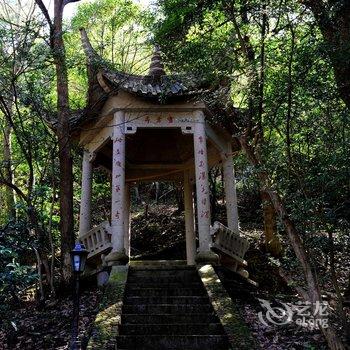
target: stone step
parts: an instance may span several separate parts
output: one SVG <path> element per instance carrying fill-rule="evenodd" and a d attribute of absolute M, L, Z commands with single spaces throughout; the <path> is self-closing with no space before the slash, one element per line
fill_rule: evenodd
<path fill-rule="evenodd" d="M 219 323 L 189 324 L 123 324 L 119 325 L 119 334 L 124 335 L 189 335 L 220 335 L 224 334 L 223 326 Z"/>
<path fill-rule="evenodd" d="M 147 297 L 130 297 L 126 296 L 124 300 L 124 304 L 129 305 L 147 304 L 151 305 L 156 304 L 154 305 L 161 304 L 174 304 L 172 305 L 181 304 L 193 304 L 200 305 L 209 303 L 209 300 L 207 296 L 169 296 Z"/>
<path fill-rule="evenodd" d="M 162 262 L 152 262 L 147 266 L 139 264 L 131 265 L 125 290 L 119 332 L 117 339 L 117 348 L 121 350 L 131 349 L 136 350 L 214 350 L 229 349 L 228 339 L 220 322 L 213 309 L 206 291 L 195 267 L 191 267 L 181 264 L 174 267 Z"/>
<path fill-rule="evenodd" d="M 159 282 L 147 283 L 132 282 L 128 281 L 127 286 L 127 288 L 131 289 L 140 288 L 163 288 L 167 289 L 182 288 L 203 288 L 203 286 L 201 282 L 196 282 L 190 283 L 192 282 L 172 283 L 164 283 Z"/>
<path fill-rule="evenodd" d="M 122 313 L 121 318 L 121 324 L 181 324 L 186 323 L 184 324 L 192 323 L 190 324 L 209 323 L 218 323 L 219 321 L 215 314 L 205 313 L 179 314 L 128 314 Z"/>
<path fill-rule="evenodd" d="M 168 260 L 162 261 L 131 261 L 129 264 L 130 270 L 150 270 L 152 269 L 157 270 L 161 270 L 163 269 L 167 270 L 172 269 L 172 270 L 176 269 L 185 270 L 191 270 L 195 269 L 195 266 L 189 266 L 185 260 L 174 260 L 170 261 Z"/>
<path fill-rule="evenodd" d="M 156 350 L 162 350 L 166 349 L 177 350 L 204 350 L 225 350 L 229 349 L 228 342 L 226 336 L 218 335 L 186 335 L 168 336 L 154 335 L 134 336 L 122 335 L 118 337 L 117 342 L 118 349 Z"/>
<path fill-rule="evenodd" d="M 198 279 L 198 275 L 197 270 L 193 269 L 186 270 L 180 269 L 179 270 L 173 269 L 163 269 L 159 270 L 153 269 L 146 269 L 142 270 L 138 269 L 140 270 L 130 270 L 128 274 L 128 277 L 138 278 L 147 277 L 158 277 L 156 278 L 165 277 L 187 277 L 185 278 L 191 277 L 195 278 L 196 276 Z"/>
<path fill-rule="evenodd" d="M 171 304 L 141 304 L 137 305 L 123 305 L 122 312 L 128 314 L 184 314 L 189 313 L 187 314 L 196 313 L 208 313 L 213 312 L 211 305 L 207 304 L 197 304 L 199 305 L 193 304 L 179 304 L 175 305 Z"/>
<path fill-rule="evenodd" d="M 130 296 L 150 297 L 163 296 L 206 296 L 206 291 L 202 288 L 134 288 L 130 289 L 128 285 L 126 288 L 125 295 Z"/>
<path fill-rule="evenodd" d="M 198 275 L 194 275 L 190 274 L 192 275 L 181 275 L 183 276 L 178 275 L 160 276 L 156 275 L 142 276 L 128 276 L 128 282 L 131 283 L 137 283 L 141 284 L 150 283 L 164 283 L 162 284 L 169 283 L 182 283 L 180 284 L 187 283 L 200 283 L 200 279 Z"/>

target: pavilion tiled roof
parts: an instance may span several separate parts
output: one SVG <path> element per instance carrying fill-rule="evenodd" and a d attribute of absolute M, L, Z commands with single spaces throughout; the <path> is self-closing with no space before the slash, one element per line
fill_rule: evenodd
<path fill-rule="evenodd" d="M 88 37 L 84 29 L 81 29 L 81 36 L 83 45 L 87 60 L 89 79 L 89 90 L 91 90 L 91 85 L 94 85 L 97 81 L 104 92 L 109 94 L 117 93 L 120 89 L 130 93 L 138 95 L 146 99 L 161 103 L 171 100 L 194 95 L 199 92 L 194 89 L 187 86 L 179 76 L 173 75 L 166 75 L 159 48 L 155 48 L 151 61 L 149 71 L 147 75 L 141 75 L 129 74 L 124 72 L 116 71 L 107 68 L 103 61 L 97 54 L 90 44 Z M 95 98 L 89 94 L 88 99 Z"/>
<path fill-rule="evenodd" d="M 96 118 L 102 109 L 109 96 L 117 94 L 121 90 L 141 97 L 154 103 L 164 104 L 186 99 L 190 100 L 204 91 L 197 88 L 194 80 L 187 77 L 181 77 L 174 75 L 168 75 L 165 73 L 160 51 L 157 46 L 152 56 L 148 74 L 146 75 L 139 75 L 131 74 L 110 69 L 108 64 L 96 53 L 91 44 L 85 30 L 81 28 L 81 39 L 86 58 L 88 79 L 87 101 L 85 109 L 72 112 L 70 118 L 70 126 L 72 131 L 77 130 L 86 121 Z M 47 121 L 54 128 L 58 127 L 56 121 Z"/>
<path fill-rule="evenodd" d="M 176 96 L 183 96 L 190 92 L 188 88 L 175 76 L 161 75 L 162 76 L 146 75 L 144 76 L 128 74 L 119 72 L 104 71 L 102 74 L 103 78 L 113 87 L 148 98 L 152 99 L 157 98 L 161 101 L 164 99 Z"/>

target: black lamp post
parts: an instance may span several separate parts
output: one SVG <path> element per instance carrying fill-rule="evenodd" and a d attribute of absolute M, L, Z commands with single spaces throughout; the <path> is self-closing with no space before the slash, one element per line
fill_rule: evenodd
<path fill-rule="evenodd" d="M 79 284 L 80 274 L 84 271 L 85 267 L 86 257 L 87 259 L 88 252 L 83 244 L 76 243 L 74 248 L 71 252 L 71 258 L 75 284 L 74 292 L 73 305 L 73 311 L 72 332 L 72 336 L 70 350 L 76 350 L 80 349 L 80 343 L 77 338 L 78 338 L 78 333 L 79 311 Z"/>

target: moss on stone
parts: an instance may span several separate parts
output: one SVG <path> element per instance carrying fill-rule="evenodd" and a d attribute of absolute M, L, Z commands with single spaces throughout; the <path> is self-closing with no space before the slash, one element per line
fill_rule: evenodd
<path fill-rule="evenodd" d="M 231 344 L 231 349 L 240 350 L 253 350 L 258 348 L 257 344 L 242 316 L 239 310 L 233 302 L 226 291 L 215 271 L 211 265 L 204 265 L 199 268 L 199 273 L 202 281 L 208 293 L 209 297 L 214 309 L 222 324 Z"/>
<path fill-rule="evenodd" d="M 101 301 L 99 305 L 99 311 L 95 319 L 92 334 L 87 347 L 88 350 L 94 350 L 98 349 L 102 350 L 111 348 L 115 345 L 118 332 L 118 325 L 121 319 L 122 302 L 123 298 L 127 275 L 127 267 L 123 266 L 113 267 Z"/>

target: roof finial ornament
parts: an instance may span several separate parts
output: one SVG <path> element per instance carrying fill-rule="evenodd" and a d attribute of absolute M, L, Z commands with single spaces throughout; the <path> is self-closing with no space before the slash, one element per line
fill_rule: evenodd
<path fill-rule="evenodd" d="M 165 71 L 164 70 L 164 66 L 162 61 L 160 48 L 159 45 L 155 45 L 154 48 L 154 52 L 152 57 L 150 66 L 149 71 L 149 75 L 154 76 L 161 76 L 166 75 Z"/>

